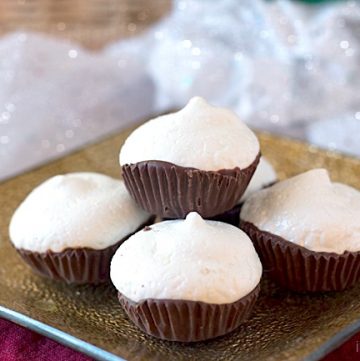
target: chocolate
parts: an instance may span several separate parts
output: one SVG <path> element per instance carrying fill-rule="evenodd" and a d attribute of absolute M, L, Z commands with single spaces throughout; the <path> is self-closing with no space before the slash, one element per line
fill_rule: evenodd
<path fill-rule="evenodd" d="M 194 211 L 198 213 L 204 218 L 209 218 L 233 208 L 244 192 L 259 162 L 260 156 L 259 153 L 253 163 L 245 169 L 236 168 L 231 170 L 203 171 L 198 169 L 178 166 L 169 162 L 151 160 L 122 166 L 123 177 L 128 191 L 141 207 L 151 213 L 166 218 L 183 218 L 190 212 Z"/>
<path fill-rule="evenodd" d="M 240 221 L 240 228 L 244 230 L 252 240 L 262 262 L 264 267 L 264 271 L 281 286 L 288 289 L 300 292 L 333 291 L 340 291 L 353 286 L 360 280 L 360 252 L 349 252 L 347 251 L 342 254 L 322 252 L 315 252 L 293 243 L 286 240 L 281 237 L 268 232 L 259 230 L 256 226 L 248 222 Z"/>
<path fill-rule="evenodd" d="M 240 213 L 243 203 L 235 205 L 232 209 L 231 209 L 223 213 L 216 216 L 210 218 L 210 220 L 223 222 L 226 223 L 230 224 L 237 227 L 239 226 L 239 217 Z"/>
<path fill-rule="evenodd" d="M 63 281 L 69 284 L 83 284 L 87 283 L 96 284 L 107 282 L 110 278 L 110 265 L 112 257 L 120 245 L 134 233 L 140 230 L 145 226 L 153 223 L 154 217 L 151 217 L 148 221 L 143 224 L 134 232 L 125 237 L 118 242 L 104 249 L 97 250 L 89 248 L 76 248 L 72 249 L 68 248 L 61 252 L 56 252 L 48 251 L 45 253 L 41 253 L 20 249 L 16 249 L 22 258 L 34 271 L 43 276 L 59 281 Z"/>
<path fill-rule="evenodd" d="M 132 301 L 120 293 L 117 294 L 120 302 L 128 316 L 141 330 L 150 335 L 158 338 L 171 341 L 190 342 L 202 341 L 224 335 L 234 330 L 244 321 L 249 317 L 259 293 L 260 289 L 260 284 L 256 288 L 247 295 L 236 302 L 225 304 L 212 304 L 196 301 L 162 299 L 147 299 L 140 302 L 136 302 Z"/>

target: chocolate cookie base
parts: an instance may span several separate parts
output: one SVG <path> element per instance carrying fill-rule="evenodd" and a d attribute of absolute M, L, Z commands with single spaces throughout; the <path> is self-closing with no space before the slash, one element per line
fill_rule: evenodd
<path fill-rule="evenodd" d="M 178 166 L 174 164 L 162 161 L 146 161 L 122 166 L 123 177 L 128 191 L 141 207 L 151 213 L 166 218 L 185 218 L 188 213 L 194 211 L 198 212 L 202 217 L 209 218 L 233 208 L 244 192 L 259 162 L 260 154 L 258 154 L 253 163 L 249 166 L 241 170 L 237 168 L 230 170 L 208 171 Z"/>
<path fill-rule="evenodd" d="M 54 280 L 61 281 L 71 284 L 87 284 L 85 283 L 97 284 L 107 282 L 110 278 L 110 265 L 112 257 L 120 245 L 134 233 L 140 230 L 145 226 L 151 224 L 154 219 L 152 216 L 148 221 L 143 224 L 134 232 L 125 237 L 115 244 L 103 249 L 97 250 L 89 248 L 76 248 L 72 249 L 68 248 L 61 252 L 56 252 L 48 251 L 44 253 L 34 252 L 22 249 L 16 249 L 22 258 L 36 273 Z"/>
<path fill-rule="evenodd" d="M 342 254 L 312 251 L 288 241 L 271 233 L 259 230 L 256 226 L 248 222 L 241 221 L 240 226 L 249 236 L 253 242 L 263 264 L 264 268 L 272 279 L 285 288 L 300 292 L 335 291 L 340 291 L 350 287 L 360 280 L 360 252 L 346 252 Z"/>
<path fill-rule="evenodd" d="M 224 335 L 234 330 L 244 321 L 249 317 L 260 290 L 259 284 L 256 288 L 247 295 L 234 303 L 222 304 L 211 304 L 195 301 L 164 299 L 166 300 L 147 299 L 137 303 L 130 300 L 119 292 L 118 297 L 120 302 L 128 316 L 141 330 L 150 335 L 165 340 L 183 342 L 195 342 L 209 339 Z"/>

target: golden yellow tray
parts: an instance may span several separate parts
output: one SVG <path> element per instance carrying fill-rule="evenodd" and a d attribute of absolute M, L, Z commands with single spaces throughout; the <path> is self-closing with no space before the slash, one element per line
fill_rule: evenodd
<path fill-rule="evenodd" d="M 160 341 L 145 335 L 128 321 L 117 300 L 115 291 L 109 284 L 98 287 L 86 286 L 68 286 L 47 280 L 33 274 L 17 255 L 8 240 L 8 224 L 13 211 L 31 189 L 47 178 L 56 174 L 77 171 L 98 171 L 118 178 L 120 172 L 118 161 L 118 150 L 129 132 L 128 130 L 75 153 L 0 184 L 0 316 L 26 326 L 98 359 L 109 360 L 196 360 L 317 360 L 360 329 L 360 285 L 346 292 L 314 295 L 301 295 L 281 290 L 265 278 L 262 283 L 262 292 L 251 319 L 230 335 L 211 341 L 188 345 Z M 332 178 L 360 188 L 360 160 L 324 151 L 302 143 L 261 133 L 262 152 L 274 165 L 281 179 L 311 168 L 326 167 L 331 172 Z"/>

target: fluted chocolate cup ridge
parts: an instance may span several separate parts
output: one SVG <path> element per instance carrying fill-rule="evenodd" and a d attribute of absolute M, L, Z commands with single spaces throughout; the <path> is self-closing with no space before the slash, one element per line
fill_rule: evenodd
<path fill-rule="evenodd" d="M 188 213 L 194 211 L 199 213 L 202 217 L 207 218 L 220 214 L 234 207 L 245 191 L 257 167 L 260 157 L 260 152 L 251 165 L 243 169 L 236 168 L 231 170 L 225 169 L 217 171 L 205 171 L 194 168 L 179 166 L 168 162 L 152 160 L 123 165 L 122 171 L 125 184 L 130 194 L 141 207 L 151 213 L 166 218 L 185 218 Z"/>
<path fill-rule="evenodd" d="M 252 240 L 262 262 L 264 267 L 264 271 L 281 286 L 288 289 L 301 292 L 334 291 L 340 291 L 353 286 L 360 280 L 360 252 L 351 252 L 347 251 L 342 254 L 323 252 L 315 252 L 301 246 L 288 241 L 281 237 L 265 231 L 260 230 L 253 224 L 249 222 L 240 221 L 240 228 L 244 230 Z"/>
<path fill-rule="evenodd" d="M 224 335 L 234 330 L 244 321 L 249 317 L 258 296 L 260 289 L 260 285 L 258 285 L 250 293 L 237 301 L 232 303 L 222 304 L 213 304 L 197 301 L 162 299 L 146 299 L 139 302 L 134 302 L 119 292 L 118 297 L 121 304 L 131 321 L 143 331 L 148 334 L 157 338 L 171 341 L 186 342 L 195 342 L 209 339 Z"/>

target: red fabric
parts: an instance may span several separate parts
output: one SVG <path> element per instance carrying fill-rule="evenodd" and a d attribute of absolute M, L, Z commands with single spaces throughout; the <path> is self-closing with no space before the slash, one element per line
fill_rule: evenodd
<path fill-rule="evenodd" d="M 0 361 L 47 361 L 51 360 L 60 361 L 91 361 L 91 358 L 69 348 L 61 345 L 56 342 L 27 329 L 17 325 L 9 321 L 0 318 Z"/>
<path fill-rule="evenodd" d="M 84 355 L 36 333 L 6 320 L 0 319 L 0 361 L 47 361 L 51 360 L 60 361 L 88 361 L 93 360 L 89 357 Z M 348 341 L 323 359 L 322 361 L 353 361 L 360 360 L 360 332 Z"/>
<path fill-rule="evenodd" d="M 324 357 L 322 361 L 355 361 L 360 360 L 360 333 L 358 333 L 355 335 L 350 339 L 338 348 L 332 352 L 328 355 Z"/>

